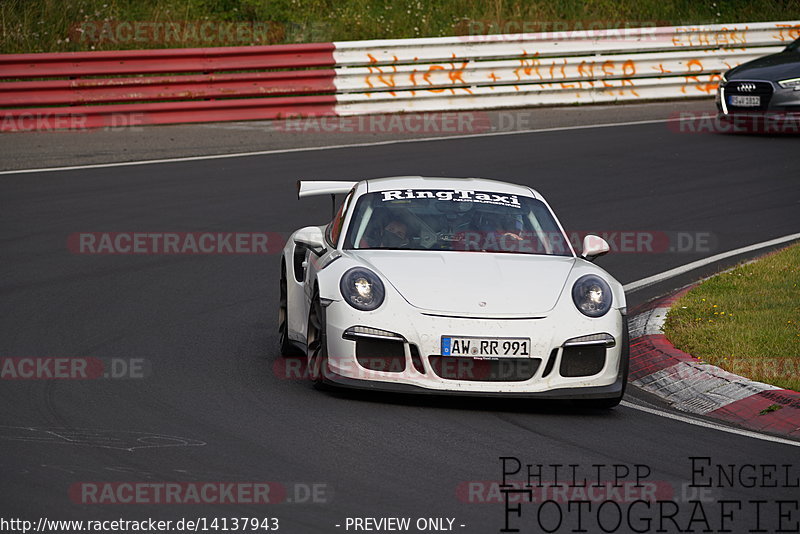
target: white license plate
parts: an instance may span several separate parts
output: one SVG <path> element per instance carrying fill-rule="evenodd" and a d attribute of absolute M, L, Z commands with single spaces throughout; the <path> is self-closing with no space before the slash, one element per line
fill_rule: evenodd
<path fill-rule="evenodd" d="M 760 106 L 760 96 L 740 95 L 730 95 L 730 99 L 729 102 L 731 105 L 743 107 L 756 107 Z"/>
<path fill-rule="evenodd" d="M 506 357 L 530 357 L 530 338 L 495 338 L 452 336 L 441 336 L 441 352 L 443 356 L 462 356 L 491 358 Z"/>

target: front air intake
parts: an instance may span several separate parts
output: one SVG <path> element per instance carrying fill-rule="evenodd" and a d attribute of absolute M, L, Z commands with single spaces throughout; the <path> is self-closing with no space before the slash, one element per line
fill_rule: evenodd
<path fill-rule="evenodd" d="M 579 377 L 592 376 L 602 371 L 605 365 L 606 355 L 606 349 L 604 345 L 585 345 L 567 346 L 563 348 L 559 372 L 564 377 Z"/>
<path fill-rule="evenodd" d="M 358 338 L 356 341 L 356 358 L 359 364 L 364 368 L 369 370 L 396 373 L 402 373 L 405 369 L 406 363 L 404 347 L 404 343 L 390 340 L 366 338 Z"/>

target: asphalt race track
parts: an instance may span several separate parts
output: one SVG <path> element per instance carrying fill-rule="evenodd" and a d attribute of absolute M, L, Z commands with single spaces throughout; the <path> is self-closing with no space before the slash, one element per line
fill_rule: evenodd
<path fill-rule="evenodd" d="M 552 464 L 576 467 L 578 475 L 591 481 L 612 479 L 613 466 L 646 467 L 660 497 L 678 502 L 677 523 L 653 521 L 650 530 L 702 532 L 704 522 L 688 523 L 699 499 L 714 533 L 720 529 L 720 500 L 735 500 L 728 531 L 798 529 L 798 447 L 692 425 L 623 406 L 608 412 L 581 409 L 562 403 L 422 398 L 317 392 L 306 381 L 276 376 L 279 255 L 80 255 L 68 250 L 68 237 L 75 232 L 290 232 L 302 226 L 324 223 L 331 216 L 328 199 L 296 200 L 296 179 L 355 179 L 395 175 L 479 176 L 532 185 L 544 194 L 568 230 L 606 232 L 633 231 L 706 236 L 709 246 L 700 249 L 610 254 L 597 262 L 625 284 L 710 255 L 797 232 L 800 221 L 800 152 L 797 138 L 677 134 L 662 123 L 608 128 L 519 134 L 161 164 L 0 176 L 0 204 L 2 255 L 0 357 L 88 357 L 143 362 L 143 376 L 90 380 L 0 380 L 0 473 L 3 515 L 28 519 L 99 519 L 276 517 L 285 533 L 344 532 L 351 517 L 454 518 L 453 530 L 468 533 L 498 532 L 505 526 L 504 504 L 468 484 L 501 480 L 501 457 L 518 457 L 523 464 L 545 464 L 542 481 L 554 480 Z M 271 482 L 276 504 L 93 504 L 80 494 L 81 483 L 170 482 Z M 707 488 L 685 488 L 693 480 L 690 457 L 709 457 L 710 464 L 732 465 L 741 478 Z M 509 521 L 523 532 L 541 532 L 558 524 L 556 507 L 527 503 Z M 705 273 L 701 271 L 629 295 L 628 308 Z M 610 506 L 601 518 L 609 532 L 628 532 L 643 528 L 642 522 L 616 524 Z M 580 531 L 575 510 L 560 502 L 564 520 L 558 532 Z M 746 465 L 789 465 L 772 478 Z M 584 511 L 583 530 L 601 532 L 594 511 Z M 630 387 L 628 401 L 658 407 L 658 403 Z M 631 502 L 621 503 L 623 521 Z"/>

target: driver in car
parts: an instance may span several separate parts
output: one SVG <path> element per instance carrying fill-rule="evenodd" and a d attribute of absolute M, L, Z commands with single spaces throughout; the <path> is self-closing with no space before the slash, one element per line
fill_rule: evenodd
<path fill-rule="evenodd" d="M 409 242 L 408 237 L 408 228 L 405 223 L 397 219 L 393 219 L 385 226 L 381 242 L 381 247 L 390 248 L 402 248 L 408 246 Z"/>

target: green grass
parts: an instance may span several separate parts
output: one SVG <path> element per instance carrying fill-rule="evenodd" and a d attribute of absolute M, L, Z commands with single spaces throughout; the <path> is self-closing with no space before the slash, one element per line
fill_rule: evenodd
<path fill-rule="evenodd" d="M 387 38 L 425 37 L 530 31 L 547 31 L 573 29 L 785 20 L 797 19 L 800 14 L 797 0 L 583 0 L 201 0 L 0 0 L 0 53 L 15 53 L 99 50 L 306 42 Z M 151 38 L 119 40 L 89 38 L 76 30 L 88 24 L 115 24 L 135 21 L 163 23 L 176 22 L 250 22 L 269 23 L 269 31 L 258 33 L 263 39 L 244 41 L 237 39 L 217 43 L 206 40 L 192 40 L 191 35 L 169 42 Z"/>
<path fill-rule="evenodd" d="M 800 391 L 800 245 L 794 245 L 749 264 L 745 264 L 705 281 L 681 298 L 669 312 L 664 328 L 666 336 L 678 348 L 714 365 L 738 374 L 781 387 Z"/>

